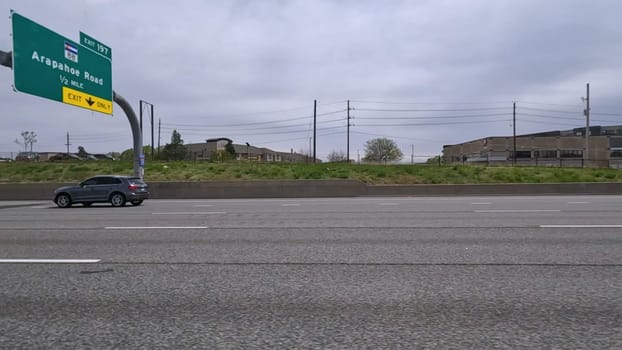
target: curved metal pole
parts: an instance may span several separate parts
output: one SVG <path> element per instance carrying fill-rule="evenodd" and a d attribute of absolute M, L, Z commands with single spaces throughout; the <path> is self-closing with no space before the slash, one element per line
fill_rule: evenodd
<path fill-rule="evenodd" d="M 142 152 L 142 134 L 137 117 L 130 104 L 120 95 L 113 90 L 113 99 L 124 111 L 130 123 L 133 136 L 133 145 L 134 153 L 133 166 L 134 176 L 142 178 L 144 174 L 143 163 L 141 160 L 144 160 Z M 12 68 L 12 51 L 7 52 L 0 50 L 0 65 Z"/>
<path fill-rule="evenodd" d="M 143 178 L 144 173 L 143 164 L 144 157 L 142 153 L 142 134 L 139 123 L 138 119 L 130 104 L 120 95 L 113 90 L 113 100 L 122 108 L 126 115 L 130 124 L 132 130 L 133 138 L 133 145 L 134 153 L 133 164 L 134 176 L 138 177 Z"/>
<path fill-rule="evenodd" d="M 0 50 L 0 65 L 6 66 L 7 67 L 12 68 L 12 51 L 7 52 Z"/>

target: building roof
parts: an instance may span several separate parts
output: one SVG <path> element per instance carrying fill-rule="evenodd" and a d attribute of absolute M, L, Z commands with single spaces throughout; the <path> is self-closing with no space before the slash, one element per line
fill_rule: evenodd
<path fill-rule="evenodd" d="M 585 127 L 563 130 L 550 131 L 527 134 L 516 135 L 517 138 L 524 137 L 553 137 L 557 136 L 564 137 L 582 135 L 585 131 Z M 622 125 L 604 126 L 595 125 L 590 127 L 590 136 L 622 136 Z M 466 143 L 495 138 L 503 138 L 514 137 L 511 135 L 507 136 L 491 136 L 455 144 L 443 145 L 443 148 L 454 146 Z"/>
<path fill-rule="evenodd" d="M 231 139 L 223 137 L 219 138 L 215 138 L 207 139 L 206 142 L 207 143 L 222 141 L 233 142 Z"/>

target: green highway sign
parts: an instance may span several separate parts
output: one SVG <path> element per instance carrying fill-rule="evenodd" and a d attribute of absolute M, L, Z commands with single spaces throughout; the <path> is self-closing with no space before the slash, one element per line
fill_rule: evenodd
<path fill-rule="evenodd" d="M 80 42 L 87 42 L 86 46 L 64 37 L 12 11 L 11 13 L 13 36 L 13 59 L 14 87 L 18 91 L 108 114 L 112 114 L 112 90 L 111 49 L 81 32 Z"/>
<path fill-rule="evenodd" d="M 87 47 L 100 54 L 111 60 L 111 48 L 101 43 L 95 39 L 84 33 L 80 31 L 80 42 L 83 46 Z"/>

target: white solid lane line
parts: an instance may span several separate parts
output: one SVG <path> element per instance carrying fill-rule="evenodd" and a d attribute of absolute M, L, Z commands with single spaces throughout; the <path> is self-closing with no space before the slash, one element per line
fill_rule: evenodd
<path fill-rule="evenodd" d="M 153 229 L 206 229 L 209 227 L 205 226 L 125 226 L 123 227 L 106 227 L 103 229 L 110 230 L 129 230 L 134 229 L 138 230 Z"/>
<path fill-rule="evenodd" d="M 379 203 L 380 206 L 396 206 L 400 204 L 397 203 Z"/>
<path fill-rule="evenodd" d="M 550 209 L 552 210 L 546 209 L 528 209 L 524 210 L 476 210 L 473 212 L 480 213 L 522 213 L 541 212 L 561 212 L 561 210 L 555 209 Z"/>
<path fill-rule="evenodd" d="M 622 224 L 612 224 L 610 225 L 604 224 L 600 225 L 539 225 L 540 228 L 622 228 Z"/>
<path fill-rule="evenodd" d="M 301 205 L 298 203 L 293 203 L 291 204 L 281 204 L 281 206 L 286 207 L 296 207 Z"/>
<path fill-rule="evenodd" d="M 567 204 L 589 204 L 589 202 L 577 201 L 570 201 L 572 202 L 567 202 Z"/>
<path fill-rule="evenodd" d="M 222 211 L 216 211 L 212 212 L 168 212 L 152 213 L 152 215 L 215 215 L 226 214 L 226 212 Z"/>
<path fill-rule="evenodd" d="M 490 202 L 474 202 L 470 204 L 474 205 L 489 205 L 493 203 Z"/>
<path fill-rule="evenodd" d="M 0 263 L 15 264 L 15 263 L 26 264 L 74 264 L 93 263 L 97 263 L 101 261 L 101 259 L 0 259 Z"/>

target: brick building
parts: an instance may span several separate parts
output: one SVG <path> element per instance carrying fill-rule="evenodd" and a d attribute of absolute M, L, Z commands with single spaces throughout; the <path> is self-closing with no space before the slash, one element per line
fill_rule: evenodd
<path fill-rule="evenodd" d="M 221 152 L 225 152 L 227 144 L 231 143 L 235 151 L 235 159 L 240 160 L 246 160 L 262 162 L 281 162 L 298 163 L 311 162 L 313 159 L 305 155 L 293 152 L 281 152 L 262 147 L 258 147 L 247 144 L 234 144 L 232 140 L 228 138 L 214 138 L 212 139 L 207 139 L 205 143 L 201 143 L 187 144 L 188 158 L 195 161 L 206 160 L 211 160 Z"/>
<path fill-rule="evenodd" d="M 589 152 L 585 158 L 585 128 L 576 128 L 571 130 L 546 132 L 516 136 L 516 164 L 521 165 L 546 166 L 582 166 L 622 168 L 622 126 L 594 126 L 590 128 L 589 145 Z M 489 137 L 454 145 L 443 145 L 443 159 L 446 164 L 472 164 L 509 165 L 513 163 L 514 137 Z"/>

